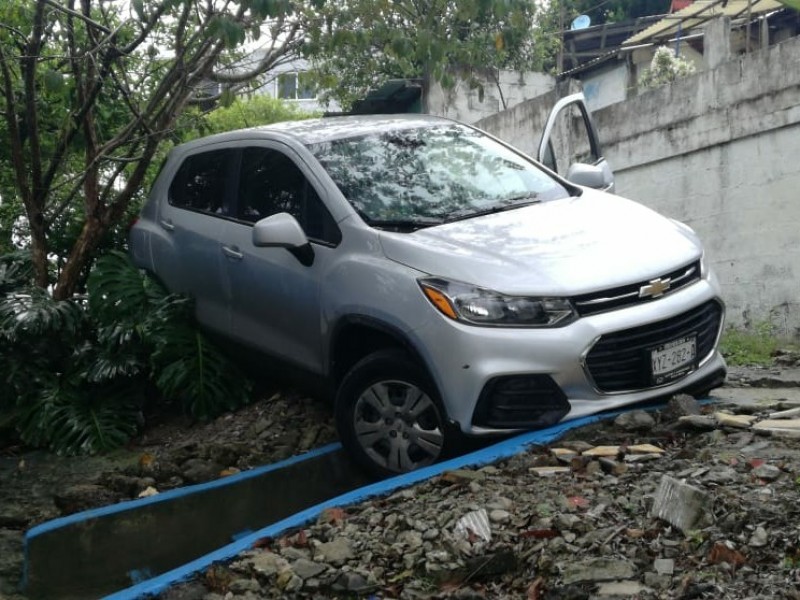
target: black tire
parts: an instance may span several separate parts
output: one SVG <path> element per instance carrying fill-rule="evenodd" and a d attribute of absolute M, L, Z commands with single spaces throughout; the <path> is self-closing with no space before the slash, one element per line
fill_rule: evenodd
<path fill-rule="evenodd" d="M 343 379 L 336 396 L 335 409 L 336 426 L 342 443 L 353 459 L 372 475 L 384 477 L 406 472 L 431 464 L 448 454 L 454 435 L 448 426 L 436 386 L 424 370 L 399 349 L 377 351 L 360 360 Z"/>

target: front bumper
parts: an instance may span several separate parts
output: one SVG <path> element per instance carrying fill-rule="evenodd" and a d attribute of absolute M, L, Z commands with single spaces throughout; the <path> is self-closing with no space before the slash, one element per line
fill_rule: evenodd
<path fill-rule="evenodd" d="M 413 331 L 440 392 L 445 410 L 463 433 L 471 435 L 488 435 L 547 425 L 560 420 L 575 418 L 681 392 L 697 392 L 714 387 L 724 380 L 725 361 L 716 349 L 723 322 L 724 311 L 715 279 L 709 278 L 655 301 L 581 318 L 566 327 L 550 329 L 538 329 L 478 327 L 456 322 L 434 313 L 425 326 Z M 605 336 L 638 328 L 658 330 L 661 323 L 674 323 L 680 316 L 712 304 L 719 307 L 718 323 L 698 360 L 697 368 L 677 380 L 657 386 L 644 383 L 634 388 L 610 392 L 600 390 L 585 359 L 596 343 Z M 549 405 L 542 407 L 543 417 L 538 420 L 524 414 L 516 428 L 509 419 L 497 427 L 498 419 L 486 419 L 486 389 L 513 376 L 540 376 L 541 390 L 547 388 L 546 380 L 550 379 L 567 403 L 559 404 L 556 393 L 548 398 Z M 672 335 L 679 330 L 672 327 L 665 335 Z M 513 410 L 503 413 L 511 416 Z"/>

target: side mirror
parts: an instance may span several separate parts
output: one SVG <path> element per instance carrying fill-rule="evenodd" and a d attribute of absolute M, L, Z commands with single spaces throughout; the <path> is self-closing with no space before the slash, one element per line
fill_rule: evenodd
<path fill-rule="evenodd" d="M 288 213 L 279 213 L 260 220 L 254 224 L 252 232 L 252 243 L 258 247 L 276 247 L 288 249 L 303 265 L 308 266 L 313 263 L 314 254 L 313 249 L 306 236 L 296 219 Z"/>
<path fill-rule="evenodd" d="M 566 179 L 575 184 L 586 187 L 612 192 L 614 187 L 614 179 L 613 175 L 605 162 L 599 165 L 591 165 L 583 163 L 575 163 L 570 166 L 566 175 Z"/>

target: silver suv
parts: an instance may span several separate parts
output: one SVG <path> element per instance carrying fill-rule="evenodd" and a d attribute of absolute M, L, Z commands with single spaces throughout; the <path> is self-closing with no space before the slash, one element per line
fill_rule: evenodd
<path fill-rule="evenodd" d="M 418 115 L 341 117 L 279 124 L 211 136 L 173 148 L 129 237 L 133 260 L 175 291 L 193 296 L 201 325 L 242 345 L 261 350 L 328 383 L 335 394 L 335 417 L 341 440 L 357 461 L 377 474 L 404 472 L 430 464 L 446 454 L 460 436 L 489 436 L 550 425 L 559 421 L 679 392 L 702 394 L 724 382 L 725 364 L 717 349 L 724 311 L 717 282 L 704 260 L 703 248 L 692 230 L 641 205 L 596 189 L 614 185 L 581 96 L 561 100 L 544 131 L 539 157 L 550 169 L 484 132 L 450 120 Z M 563 178 L 557 174 L 554 116 L 567 107 L 587 125 L 584 162 L 571 164 Z"/>

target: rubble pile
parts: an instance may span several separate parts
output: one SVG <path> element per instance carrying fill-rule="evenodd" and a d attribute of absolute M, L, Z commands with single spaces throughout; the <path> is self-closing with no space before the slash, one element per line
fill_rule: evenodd
<path fill-rule="evenodd" d="M 315 522 L 276 539 L 264 539 L 229 563 L 217 564 L 195 580 L 170 588 L 164 599 L 345 598 L 522 598 L 526 599 L 653 598 L 800 598 L 800 507 L 797 502 L 800 485 L 800 407 L 779 403 L 770 407 L 701 405 L 681 395 L 660 412 L 635 411 L 606 422 L 576 430 L 550 447 L 538 447 L 497 464 L 451 472 L 410 488 L 357 505 L 328 510 Z"/>

